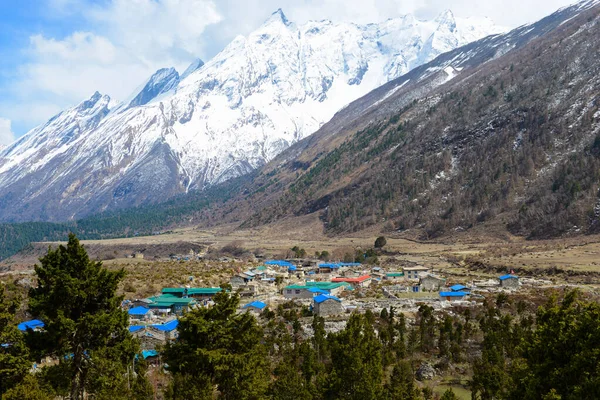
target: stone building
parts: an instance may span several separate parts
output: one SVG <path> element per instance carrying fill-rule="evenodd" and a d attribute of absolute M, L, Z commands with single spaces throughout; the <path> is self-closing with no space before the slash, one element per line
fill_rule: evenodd
<path fill-rule="evenodd" d="M 421 291 L 439 291 L 441 287 L 445 286 L 446 282 L 446 279 L 438 277 L 434 275 L 430 274 L 426 274 L 420 277 L 420 287 Z"/>
<path fill-rule="evenodd" d="M 499 277 L 500 282 L 500 286 L 504 288 L 517 289 L 520 285 L 519 279 L 517 276 L 510 274 L 506 275 L 504 275 Z"/>
<path fill-rule="evenodd" d="M 242 309 L 260 314 L 267 306 L 266 303 L 259 301 L 254 301 L 252 302 L 247 304 L 242 307 Z"/>
<path fill-rule="evenodd" d="M 331 295 L 321 294 L 313 298 L 313 309 L 316 314 L 321 316 L 326 315 L 334 315 L 343 313 L 344 311 L 342 304 L 340 299 L 336 297 Z"/>
<path fill-rule="evenodd" d="M 404 275 L 405 279 L 407 279 L 418 280 L 423 273 L 427 273 L 431 272 L 431 268 L 430 267 L 420 266 L 415 266 L 413 267 L 404 267 L 403 270 Z"/>

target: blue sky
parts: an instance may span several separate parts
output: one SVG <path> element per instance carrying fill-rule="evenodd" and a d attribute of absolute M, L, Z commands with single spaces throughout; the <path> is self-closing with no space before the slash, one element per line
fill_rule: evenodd
<path fill-rule="evenodd" d="M 0 145 L 8 143 L 67 107 L 72 106 L 88 98 L 97 90 L 117 100 L 125 98 L 158 68 L 174 66 L 181 72 L 197 56 L 207 61 L 238 34 L 246 34 L 256 28 L 276 9 L 282 8 L 290 20 L 301 23 L 311 19 L 330 19 L 335 21 L 374 22 L 412 12 L 420 18 L 433 18 L 448 7 L 458 16 L 488 16 L 500 25 L 511 27 L 534 21 L 573 1 L 563 0 L 269 0 L 0 0 L 0 120 Z"/>

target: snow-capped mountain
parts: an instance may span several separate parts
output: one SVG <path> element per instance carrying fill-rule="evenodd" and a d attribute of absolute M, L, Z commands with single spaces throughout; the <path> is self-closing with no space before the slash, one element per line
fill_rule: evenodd
<path fill-rule="evenodd" d="M 108 96 L 97 93 L 79 105 L 61 113 L 0 152 L 0 220 L 63 220 L 109 209 L 133 206 L 147 202 L 163 201 L 177 194 L 206 187 L 249 172 L 265 164 L 290 145 L 314 132 L 342 107 L 379 86 L 452 49 L 501 30 L 488 19 L 457 19 L 447 10 L 433 21 L 421 21 L 409 15 L 375 24 L 362 25 L 315 20 L 299 26 L 290 22 L 279 9 L 258 29 L 246 37 L 238 36 L 220 53 L 207 63 L 197 60 L 181 75 L 173 68 L 160 69 L 125 101 L 115 105 Z"/>

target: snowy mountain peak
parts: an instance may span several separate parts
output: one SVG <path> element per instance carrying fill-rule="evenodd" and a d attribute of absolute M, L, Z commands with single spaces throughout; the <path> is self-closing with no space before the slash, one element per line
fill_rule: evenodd
<path fill-rule="evenodd" d="M 196 58 L 181 75 L 180 77 L 180 81 L 184 80 L 185 78 L 194 72 L 199 69 L 204 65 L 204 61 L 199 58 Z"/>
<path fill-rule="evenodd" d="M 440 14 L 435 20 L 438 24 L 438 30 L 446 30 L 450 32 L 455 32 L 457 27 L 456 21 L 454 15 L 451 10 L 447 9 Z"/>
<path fill-rule="evenodd" d="M 272 13 L 270 17 L 267 19 L 263 25 L 268 25 L 274 23 L 281 23 L 286 26 L 287 26 L 291 25 L 290 21 L 289 21 L 281 8 L 279 8 L 279 9 Z"/>
<path fill-rule="evenodd" d="M 451 13 L 437 21 L 422 21 L 410 16 L 364 25 L 326 21 L 312 21 L 299 25 L 290 22 L 281 10 L 276 10 L 263 25 L 246 37 L 238 36 L 221 52 L 205 64 L 196 59 L 181 76 L 174 68 L 164 68 L 157 71 L 119 106 L 111 107 L 110 98 L 97 93 L 79 106 L 65 111 L 45 124 L 31 131 L 0 155 L 0 219 L 9 212 L 18 219 L 37 218 L 49 209 L 54 219 L 69 219 L 104 210 L 165 200 L 180 193 L 207 187 L 250 172 L 268 162 L 289 146 L 315 132 L 342 107 L 387 82 L 436 57 L 443 52 L 496 32 L 497 28 L 454 18 Z M 455 29 L 439 29 L 438 25 L 451 26 L 453 20 Z M 11 194 L 6 200 L 1 193 Z"/>
<path fill-rule="evenodd" d="M 103 97 L 97 90 L 90 98 L 80 103 L 77 107 L 78 110 L 83 111 L 94 107 L 99 100 Z"/>
<path fill-rule="evenodd" d="M 173 68 L 163 68 L 156 71 L 150 78 L 138 94 L 129 104 L 130 107 L 145 105 L 160 95 L 165 93 L 177 86 L 180 80 L 178 72 Z"/>

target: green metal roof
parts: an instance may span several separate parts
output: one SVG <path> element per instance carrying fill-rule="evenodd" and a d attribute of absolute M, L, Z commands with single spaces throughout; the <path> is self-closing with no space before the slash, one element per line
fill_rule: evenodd
<path fill-rule="evenodd" d="M 170 293 L 181 293 L 181 294 L 185 293 L 185 288 L 163 288 L 162 291 L 163 294 Z"/>
<path fill-rule="evenodd" d="M 263 271 L 267 270 L 267 267 L 266 266 L 260 266 L 255 269 L 259 271 Z"/>
<path fill-rule="evenodd" d="M 404 273 L 402 272 L 389 272 L 391 273 L 386 273 L 386 276 L 389 277 L 400 277 L 404 276 Z"/>
<path fill-rule="evenodd" d="M 327 290 L 336 289 L 336 288 L 349 286 L 349 284 L 345 282 L 308 282 L 307 281 L 306 286 L 311 287 L 318 287 L 318 288 Z"/>
<path fill-rule="evenodd" d="M 154 297 L 150 297 L 151 302 L 148 306 L 152 308 L 170 307 L 174 305 L 187 305 L 195 303 L 195 299 L 191 298 L 180 298 L 169 296 L 156 296 Z"/>
<path fill-rule="evenodd" d="M 188 295 L 199 294 L 214 294 L 218 293 L 222 291 L 222 289 L 218 287 L 214 287 L 210 288 L 192 288 L 188 289 Z"/>

